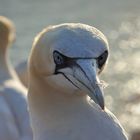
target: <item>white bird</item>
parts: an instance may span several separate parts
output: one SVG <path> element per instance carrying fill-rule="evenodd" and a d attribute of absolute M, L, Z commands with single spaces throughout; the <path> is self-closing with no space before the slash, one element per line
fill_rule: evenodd
<path fill-rule="evenodd" d="M 14 70 L 10 64 L 8 58 L 8 48 L 11 44 L 15 38 L 15 34 L 14 27 L 11 21 L 5 17 L 1 16 L 0 17 L 0 139 L 3 140 L 32 140 L 32 132 L 29 119 L 29 113 L 27 109 L 27 90 L 20 83 Z"/>
<path fill-rule="evenodd" d="M 28 87 L 28 76 L 27 65 L 27 61 L 22 61 L 22 62 L 18 64 L 15 68 L 17 74 L 20 80 L 25 87 Z"/>
<path fill-rule="evenodd" d="M 93 27 L 84 24 L 72 23 L 67 23 L 54 26 L 51 26 L 45 29 L 36 37 L 34 41 L 33 46 L 29 60 L 29 89 L 28 94 L 29 108 L 31 119 L 33 131 L 34 140 L 128 140 L 123 129 L 114 115 L 107 110 L 104 106 L 104 97 L 102 87 L 98 75 L 103 69 L 107 61 L 108 55 L 108 43 L 106 38 L 100 31 Z"/>

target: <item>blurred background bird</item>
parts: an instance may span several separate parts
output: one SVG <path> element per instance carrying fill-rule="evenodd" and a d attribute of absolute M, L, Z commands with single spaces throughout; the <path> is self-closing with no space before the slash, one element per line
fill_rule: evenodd
<path fill-rule="evenodd" d="M 29 116 L 26 96 L 27 98 L 27 93 L 26 89 L 20 82 L 17 75 L 10 62 L 9 63 L 8 52 L 9 48 L 12 44 L 15 39 L 15 29 L 13 23 L 8 19 L 6 17 L 0 16 L 0 139 L 3 140 L 32 140 L 32 131 L 31 129 Z"/>
<path fill-rule="evenodd" d="M 27 61 L 22 61 L 22 62 L 18 64 L 15 68 L 15 69 L 20 80 L 23 85 L 28 88 L 28 74 L 27 65 Z"/>

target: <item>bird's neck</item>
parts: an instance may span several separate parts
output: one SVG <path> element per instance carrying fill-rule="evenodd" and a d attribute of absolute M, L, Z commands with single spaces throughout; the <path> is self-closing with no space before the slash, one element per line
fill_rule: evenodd
<path fill-rule="evenodd" d="M 0 44 L 0 79 L 1 81 L 0 82 L 7 79 L 11 78 L 15 78 L 18 79 L 13 68 L 12 67 L 8 59 L 8 52 L 6 44 L 2 44 L 4 43 Z"/>
<path fill-rule="evenodd" d="M 89 101 L 86 96 L 82 95 L 81 96 L 76 94 L 70 95 L 58 92 L 57 90 L 57 92 L 48 86 L 47 84 L 37 77 L 34 77 L 30 76 L 30 81 L 28 94 L 29 108 L 31 119 L 33 131 L 34 140 L 92 140 L 95 138 L 98 140 L 113 140 L 111 139 L 118 140 L 126 140 L 126 137 L 124 132 L 117 120 L 111 113 L 111 115 L 106 113 L 106 112 L 101 110 L 96 104 L 90 104 Z"/>
<path fill-rule="evenodd" d="M 85 130 L 84 129 L 82 125 L 86 124 L 87 121 L 86 118 L 88 115 L 88 121 L 90 121 L 90 119 L 93 119 L 93 114 L 91 115 L 90 116 L 92 108 L 93 109 L 87 100 L 87 96 L 83 95 L 76 95 L 78 94 L 69 95 L 62 93 L 57 92 L 52 89 L 44 83 L 41 81 L 36 81 L 36 79 L 33 79 L 29 81 L 33 81 L 35 83 L 30 83 L 29 91 L 28 95 L 29 103 L 29 109 L 30 109 L 33 128 L 33 131 L 35 140 L 46 140 L 48 137 L 48 140 L 59 140 L 59 138 L 64 138 L 69 136 L 73 136 L 74 138 L 75 133 L 80 135 L 80 133 Z M 81 125 L 81 130 L 76 130 L 76 125 Z M 69 139 L 73 140 L 73 137 Z"/>

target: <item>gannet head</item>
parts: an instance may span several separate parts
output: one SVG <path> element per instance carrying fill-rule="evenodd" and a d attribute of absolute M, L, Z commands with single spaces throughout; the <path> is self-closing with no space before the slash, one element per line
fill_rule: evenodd
<path fill-rule="evenodd" d="M 104 110 L 104 97 L 102 88 L 98 76 L 103 69 L 107 61 L 108 55 L 108 43 L 106 38 L 100 31 L 93 27 L 84 24 L 74 23 L 68 23 L 66 24 L 62 24 L 54 26 L 51 26 L 42 31 L 35 39 L 33 45 L 32 52 L 30 58 L 30 73 L 34 73 L 35 76 L 38 76 L 46 82 L 50 86 L 58 92 L 72 93 L 74 94 L 79 91 L 88 94 L 91 98 L 96 103 Z"/>
<path fill-rule="evenodd" d="M 0 16 L 0 33 L 1 35 L 0 40 L 0 44 L 1 46 L 5 46 L 11 43 L 15 40 L 15 29 L 13 23 L 8 19 L 6 17 Z"/>

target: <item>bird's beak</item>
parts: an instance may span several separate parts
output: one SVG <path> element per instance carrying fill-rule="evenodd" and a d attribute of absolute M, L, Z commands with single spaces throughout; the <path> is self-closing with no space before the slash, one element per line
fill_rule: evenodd
<path fill-rule="evenodd" d="M 67 70 L 67 72 L 63 69 L 65 71 L 63 71 L 67 77 L 71 81 L 76 85 L 81 89 L 86 91 L 87 93 L 95 103 L 99 105 L 103 110 L 105 105 L 104 100 L 104 95 L 103 90 L 98 77 L 97 66 L 96 60 L 94 59 L 77 59 L 75 63 L 69 70 L 69 73 Z M 75 79 L 77 79 L 75 80 L 79 82 L 75 82 L 73 79 L 71 79 L 69 75 L 71 75 Z M 80 88 L 78 83 L 80 83 L 81 87 L 80 85 Z"/>

